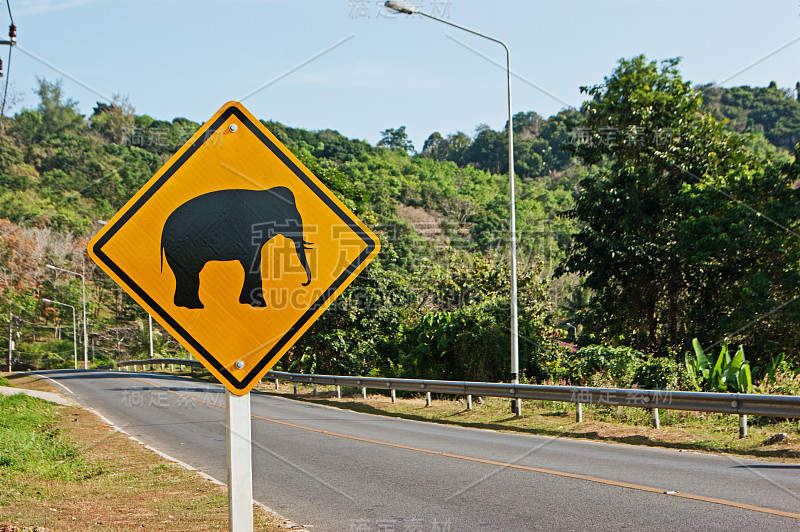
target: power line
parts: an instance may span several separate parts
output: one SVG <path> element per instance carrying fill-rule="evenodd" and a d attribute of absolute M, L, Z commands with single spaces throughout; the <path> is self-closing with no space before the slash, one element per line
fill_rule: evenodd
<path fill-rule="evenodd" d="M 11 11 L 10 4 L 10 0 L 6 0 L 6 2 L 10 19 L 11 23 L 14 24 L 13 17 Z"/>
<path fill-rule="evenodd" d="M 19 51 L 66 77 L 77 84 L 104 99 L 105 101 L 112 102 L 113 98 L 103 94 L 96 89 L 81 81 L 74 76 L 73 76 L 23 47 L 16 45 Z"/>

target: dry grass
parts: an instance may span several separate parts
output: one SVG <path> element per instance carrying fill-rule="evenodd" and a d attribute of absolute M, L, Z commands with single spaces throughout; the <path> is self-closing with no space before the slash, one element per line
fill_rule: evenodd
<path fill-rule="evenodd" d="M 56 414 L 53 426 L 46 427 L 47 432 L 72 441 L 82 462 L 82 478 L 75 480 L 51 478 L 34 470 L 23 473 L 0 471 L 0 530 L 25 527 L 52 530 L 76 531 L 181 530 L 203 531 L 228 530 L 227 489 L 177 465 L 168 462 L 123 434 L 115 431 L 92 414 L 79 408 L 54 406 Z M 281 529 L 281 522 L 256 505 L 254 509 L 256 530 L 276 531 Z M 49 383 L 28 377 L 11 377 L 15 386 L 54 391 Z"/>

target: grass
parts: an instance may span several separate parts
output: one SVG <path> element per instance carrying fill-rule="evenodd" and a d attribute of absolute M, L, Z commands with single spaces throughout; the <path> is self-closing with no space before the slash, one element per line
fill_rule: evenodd
<path fill-rule="evenodd" d="M 71 481 L 89 478 L 100 471 L 86 463 L 74 443 L 61 435 L 63 430 L 57 426 L 58 413 L 53 404 L 19 394 L 10 396 L 0 396 L 0 439 L 3 443 L 0 453 L 0 478 L 4 485 L 10 483 L 20 473 L 31 474 L 43 479 Z"/>
<path fill-rule="evenodd" d="M 19 394 L 0 399 L 0 527 L 43 527 L 49 530 L 87 531 L 158 530 L 228 530 L 227 489 L 161 458 L 121 433 L 116 432 L 92 414 L 76 407 L 63 407 Z M 257 506 L 254 511 L 256 530 L 277 531 L 281 522 Z M 15 385 L 53 391 L 49 384 L 30 377 L 18 376 L 11 379 Z"/>
<path fill-rule="evenodd" d="M 482 404 L 473 400 L 473 410 L 467 410 L 465 399 L 446 396 L 434 399 L 431 407 L 426 407 L 424 396 L 402 395 L 398 392 L 397 403 L 392 403 L 389 395 L 371 394 L 365 402 L 359 389 L 343 389 L 342 399 L 337 399 L 334 387 L 319 385 L 317 397 L 313 396 L 313 385 L 298 384 L 298 394 L 294 396 L 292 383 L 282 382 L 280 390 L 275 390 L 274 383 L 263 382 L 255 388 L 267 393 L 288 396 L 301 400 L 365 413 L 476 428 L 551 436 L 601 440 L 611 442 L 662 447 L 701 452 L 727 453 L 746 457 L 800 463 L 800 422 L 793 420 L 778 421 L 768 418 L 750 416 L 749 435 L 746 439 L 739 439 L 738 416 L 734 415 L 666 410 L 660 410 L 661 429 L 653 428 L 651 411 L 639 408 L 598 405 L 583 405 L 583 422 L 575 423 L 575 408 L 574 404 L 543 401 L 523 401 L 523 417 L 511 415 L 509 399 L 483 398 Z M 787 434 L 789 440 L 769 446 L 762 445 L 769 437 L 781 432 Z"/>

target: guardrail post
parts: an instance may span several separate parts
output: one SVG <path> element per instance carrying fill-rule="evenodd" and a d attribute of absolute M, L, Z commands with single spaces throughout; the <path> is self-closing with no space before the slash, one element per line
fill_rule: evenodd
<path fill-rule="evenodd" d="M 467 410 L 471 410 L 470 411 L 473 409 L 472 396 L 473 395 L 467 395 L 466 398 L 467 406 Z"/>
<path fill-rule="evenodd" d="M 317 384 L 314 384 L 313 389 L 313 396 L 316 397 L 317 395 Z"/>
<path fill-rule="evenodd" d="M 391 397 L 392 403 L 396 403 L 397 402 L 396 395 L 396 391 L 395 389 L 391 389 Z"/>
<path fill-rule="evenodd" d="M 337 399 L 341 399 L 341 386 L 339 385 L 336 386 Z"/>
<path fill-rule="evenodd" d="M 293 382 L 293 394 L 296 395 L 297 395 L 297 383 L 295 382 Z"/>
<path fill-rule="evenodd" d="M 280 383 L 279 379 L 275 379 L 275 390 L 278 391 L 280 390 Z"/>
<path fill-rule="evenodd" d="M 427 407 L 431 407 L 432 406 L 431 397 L 431 392 L 426 392 L 426 405 Z"/>
<path fill-rule="evenodd" d="M 173 373 L 174 373 L 174 363 L 171 363 L 170 366 L 170 372 Z"/>
<path fill-rule="evenodd" d="M 362 387 L 362 395 L 364 400 L 368 399 L 367 398 L 367 389 L 366 387 Z"/>
<path fill-rule="evenodd" d="M 746 438 L 748 435 L 748 429 L 747 414 L 739 414 L 739 438 Z"/>
<path fill-rule="evenodd" d="M 576 423 L 579 423 L 583 422 L 582 407 L 582 403 L 576 403 Z"/>
<path fill-rule="evenodd" d="M 655 429 L 660 429 L 660 422 L 659 409 L 657 408 L 652 408 L 651 411 L 653 419 L 653 424 Z"/>

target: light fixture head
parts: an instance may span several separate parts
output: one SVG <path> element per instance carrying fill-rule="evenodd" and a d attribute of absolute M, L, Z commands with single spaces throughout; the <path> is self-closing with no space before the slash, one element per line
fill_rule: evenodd
<path fill-rule="evenodd" d="M 387 8 L 403 14 L 412 14 L 417 11 L 416 7 L 412 4 L 406 2 L 395 0 L 389 0 L 383 5 Z"/>

